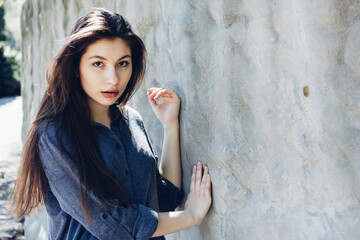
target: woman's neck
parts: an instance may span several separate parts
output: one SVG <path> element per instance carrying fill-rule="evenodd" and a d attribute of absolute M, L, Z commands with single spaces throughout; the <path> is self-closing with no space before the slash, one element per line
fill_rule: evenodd
<path fill-rule="evenodd" d="M 96 122 L 102 124 L 107 127 L 110 128 L 111 120 L 111 115 L 109 106 L 106 106 L 97 104 L 93 104 L 89 103 L 90 110 L 91 114 L 91 121 Z"/>

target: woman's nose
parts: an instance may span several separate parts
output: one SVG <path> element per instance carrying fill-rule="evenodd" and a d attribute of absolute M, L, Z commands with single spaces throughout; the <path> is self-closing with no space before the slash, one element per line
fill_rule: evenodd
<path fill-rule="evenodd" d="M 106 82 L 112 85 L 117 85 L 119 81 L 118 77 L 116 73 L 116 69 L 109 69 L 108 74 L 107 72 Z"/>

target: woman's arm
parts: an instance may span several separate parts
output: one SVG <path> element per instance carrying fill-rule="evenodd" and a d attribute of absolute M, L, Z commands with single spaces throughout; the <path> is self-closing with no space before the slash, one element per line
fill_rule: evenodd
<path fill-rule="evenodd" d="M 159 166 L 159 171 L 161 175 L 172 183 L 181 190 L 181 166 L 180 157 L 179 134 L 179 124 L 178 117 L 180 105 L 180 101 L 178 97 L 174 91 L 166 89 L 160 88 L 150 88 L 147 92 L 149 101 L 155 114 L 162 124 L 164 128 L 164 135 L 163 142 L 162 153 Z M 157 101 L 160 97 L 163 103 L 158 105 Z"/>
<path fill-rule="evenodd" d="M 164 133 L 162 151 L 159 168 L 160 174 L 165 178 L 171 182 L 177 187 L 181 190 L 181 165 L 180 158 L 179 135 L 179 123 L 178 122 L 164 126 Z"/>
<path fill-rule="evenodd" d="M 161 121 L 164 128 L 164 135 L 162 153 L 159 170 L 163 177 L 170 181 L 181 190 L 181 168 L 180 157 L 179 134 L 179 124 L 178 117 L 180 105 L 180 100 L 174 91 L 160 88 L 150 88 L 147 93 L 149 101 L 156 116 Z M 194 167 L 191 179 L 190 190 L 185 206 L 185 211 L 169 212 L 162 212 L 158 213 L 158 225 L 156 230 L 152 237 L 160 236 L 176 232 L 200 224 L 205 217 L 210 207 L 211 201 L 211 178 L 209 174 L 208 167 L 204 166 L 204 173 L 202 174 L 203 165 L 200 162 Z M 158 105 L 157 101 L 160 97 L 163 103 Z"/>
<path fill-rule="evenodd" d="M 211 179 L 210 175 L 208 171 L 208 167 L 204 166 L 204 174 L 202 174 L 202 164 L 199 162 L 195 167 L 194 165 L 190 186 L 190 192 L 188 196 L 187 200 L 185 204 L 185 210 L 183 211 L 160 213 L 158 213 L 158 225 L 156 230 L 152 237 L 160 236 L 176 232 L 193 226 L 198 225 L 202 222 L 206 215 L 209 209 L 211 202 Z"/>

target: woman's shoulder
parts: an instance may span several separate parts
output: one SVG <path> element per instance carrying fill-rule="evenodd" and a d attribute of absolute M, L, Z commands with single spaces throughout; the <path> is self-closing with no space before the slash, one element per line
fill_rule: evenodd
<path fill-rule="evenodd" d="M 38 129 L 38 133 L 39 139 L 52 142 L 57 144 L 58 140 L 60 139 L 60 140 L 63 144 L 67 142 L 68 142 L 65 133 L 65 131 L 61 131 L 61 129 L 59 129 L 58 119 L 55 117 L 50 117 L 45 119 L 39 123 Z"/>
<path fill-rule="evenodd" d="M 37 123 L 38 125 L 38 132 L 40 137 L 50 137 L 55 135 L 56 125 L 56 120 L 54 117 L 50 117 L 43 120 L 39 123 Z"/>
<path fill-rule="evenodd" d="M 132 121 L 141 121 L 142 123 L 142 118 L 138 111 L 137 111 L 133 108 L 127 105 L 121 107 L 117 105 L 115 105 L 114 108 L 116 108 L 127 122 Z"/>
<path fill-rule="evenodd" d="M 141 119 L 142 121 L 142 118 L 138 111 L 131 107 L 126 105 L 125 108 L 126 114 L 127 112 L 127 117 L 130 118 L 137 119 Z"/>
<path fill-rule="evenodd" d="M 71 144 L 68 136 L 65 132 L 60 126 L 59 122 L 56 117 L 53 117 L 45 119 L 39 123 L 38 129 L 39 143 L 40 149 L 43 149 L 45 147 L 50 147 L 54 150 L 58 148 L 62 149 L 66 152 L 70 152 L 71 150 Z"/>
<path fill-rule="evenodd" d="M 144 128 L 144 123 L 142 118 L 138 111 L 131 107 L 127 105 L 126 105 L 122 107 L 121 107 L 120 111 L 126 123 L 130 128 L 131 129 L 135 127 L 136 128 L 141 128 L 144 132 L 145 126 Z"/>

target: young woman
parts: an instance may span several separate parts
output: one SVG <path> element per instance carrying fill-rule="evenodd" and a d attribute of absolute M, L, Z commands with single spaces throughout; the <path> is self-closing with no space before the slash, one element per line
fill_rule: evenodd
<path fill-rule="evenodd" d="M 181 174 L 178 115 L 180 102 L 178 97 L 174 91 L 161 88 L 151 88 L 146 92 L 153 111 L 164 127 L 164 135 L 162 155 L 159 162 L 152 149 L 141 118 L 137 112 L 125 105 L 141 83 L 145 69 L 145 47 L 140 38 L 133 33 L 127 21 L 118 14 L 97 8 L 80 18 L 63 46 L 50 64 L 47 72 L 48 86 L 35 119 L 31 127 L 23 150 L 21 166 L 12 197 L 16 217 L 27 215 L 40 204 L 45 204 L 49 218 L 49 239 L 148 239 L 152 237 L 163 239 L 162 235 L 175 232 L 201 223 L 207 213 L 211 203 L 211 181 L 208 169 L 199 162 L 193 169 L 189 194 L 183 211 L 174 211 L 181 200 Z M 159 98 L 164 102 L 161 104 L 156 103 Z"/>

